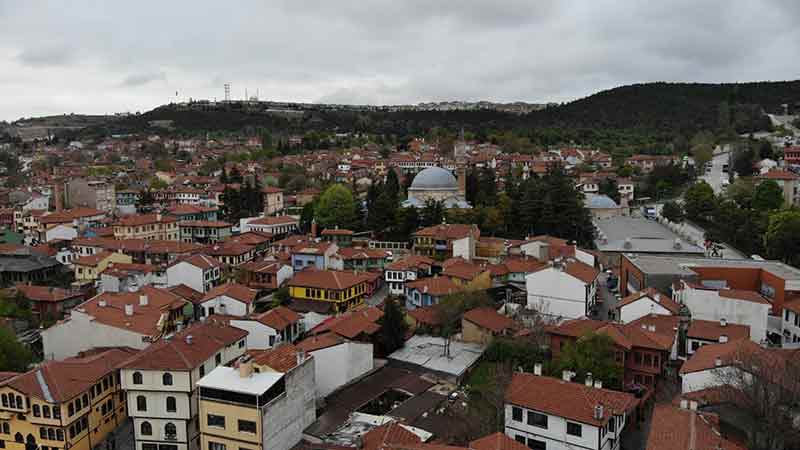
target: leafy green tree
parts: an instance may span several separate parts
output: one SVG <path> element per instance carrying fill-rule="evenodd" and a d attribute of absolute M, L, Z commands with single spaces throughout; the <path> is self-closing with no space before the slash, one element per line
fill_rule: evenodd
<path fill-rule="evenodd" d="M 385 184 L 384 182 L 384 187 L 389 197 L 394 203 L 398 203 L 400 199 L 400 192 L 401 186 L 395 170 L 389 170 L 387 174 Z"/>
<path fill-rule="evenodd" d="M 767 229 L 764 237 L 765 247 L 770 258 L 778 259 L 788 264 L 797 265 L 800 261 L 800 211 L 794 210 L 786 210 L 772 213 L 769 217 Z"/>
<path fill-rule="evenodd" d="M 315 217 L 319 226 L 323 228 L 334 228 L 336 227 L 348 229 L 355 228 L 357 219 L 356 202 L 350 190 L 341 184 L 334 184 L 329 187 L 320 197 L 315 210 Z"/>
<path fill-rule="evenodd" d="M 6 328 L 0 327 L 0 371 L 25 372 L 34 361 L 33 355 L 30 350 L 18 341 L 13 333 Z"/>
<path fill-rule="evenodd" d="M 420 227 L 420 220 L 417 208 L 413 207 L 406 207 L 404 208 L 397 208 L 395 215 L 396 219 L 395 220 L 396 226 L 393 231 L 393 239 L 397 241 L 411 241 L 412 235 Z"/>
<path fill-rule="evenodd" d="M 149 188 L 141 190 L 136 201 L 136 207 L 138 211 L 142 211 L 147 208 L 152 206 L 155 202 L 155 198 L 152 192 Z"/>
<path fill-rule="evenodd" d="M 287 305 L 291 302 L 291 298 L 288 287 L 284 286 L 275 291 L 272 296 L 272 306 L 274 307 Z"/>
<path fill-rule="evenodd" d="M 750 146 L 746 146 L 737 151 L 733 164 L 733 170 L 741 177 L 748 177 L 753 175 L 755 171 L 754 165 L 755 159 L 755 155 L 753 150 Z"/>
<path fill-rule="evenodd" d="M 379 334 L 381 350 L 385 356 L 403 347 L 405 340 L 405 335 L 408 329 L 408 324 L 405 322 L 403 312 L 394 297 L 390 296 L 386 300 L 384 304 L 384 314 L 380 321 L 380 330 Z"/>
<path fill-rule="evenodd" d="M 761 139 L 758 144 L 758 154 L 760 159 L 776 159 L 774 151 L 772 146 L 770 142 L 765 139 Z"/>
<path fill-rule="evenodd" d="M 661 215 L 671 222 L 678 223 L 682 223 L 684 219 L 684 212 L 681 206 L 677 202 L 673 201 L 668 201 L 664 203 L 661 211 Z"/>
<path fill-rule="evenodd" d="M 688 188 L 684 195 L 684 209 L 686 213 L 686 217 L 690 219 L 705 222 L 709 219 L 715 208 L 715 197 L 712 187 L 704 181 L 700 181 Z"/>
<path fill-rule="evenodd" d="M 753 208 L 760 211 L 770 211 L 778 209 L 784 204 L 783 190 L 777 182 L 773 180 L 764 180 L 756 186 L 753 196 Z"/>
<path fill-rule="evenodd" d="M 619 193 L 617 181 L 611 178 L 605 178 L 600 181 L 598 188 L 600 193 L 607 196 L 611 198 L 618 203 L 620 202 L 620 193 Z"/>
<path fill-rule="evenodd" d="M 442 203 L 431 199 L 428 199 L 422 209 L 420 216 L 420 226 L 424 227 L 441 224 L 444 217 L 444 208 Z"/>
<path fill-rule="evenodd" d="M 614 341 L 608 334 L 590 332 L 578 338 L 575 342 L 568 342 L 561 350 L 555 366 L 558 374 L 565 370 L 575 371 L 577 381 L 583 382 L 590 372 L 593 378 L 602 381 L 604 386 L 614 389 L 622 389 L 623 367 L 616 359 L 616 353 Z"/>
<path fill-rule="evenodd" d="M 449 357 L 449 349 L 450 339 L 461 329 L 461 318 L 466 311 L 483 306 L 488 306 L 492 304 L 491 299 L 485 291 L 464 291 L 448 295 L 441 299 L 436 308 L 436 312 L 438 320 L 441 325 L 441 333 L 445 340 L 445 355 Z"/>
<path fill-rule="evenodd" d="M 235 165 L 231 170 L 228 176 L 229 179 L 231 183 L 242 183 L 243 181 L 243 177 L 241 173 Z"/>

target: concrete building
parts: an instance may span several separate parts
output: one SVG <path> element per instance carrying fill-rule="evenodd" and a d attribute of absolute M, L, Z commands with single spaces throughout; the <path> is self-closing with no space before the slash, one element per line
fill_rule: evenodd
<path fill-rule="evenodd" d="M 122 366 L 121 373 L 122 386 L 125 390 L 132 420 L 136 450 L 158 450 L 167 446 L 179 450 L 199 450 L 200 431 L 199 427 L 197 382 L 217 366 L 230 363 L 241 357 L 246 351 L 245 341 L 246 331 L 233 327 L 211 322 L 207 322 L 189 327 L 167 340 L 163 340 L 152 345 Z"/>
<path fill-rule="evenodd" d="M 390 366 L 407 369 L 447 383 L 460 384 L 465 378 L 469 372 L 478 362 L 486 347 L 481 344 L 451 340 L 449 344 L 448 353 L 444 352 L 445 340 L 440 337 L 416 335 L 407 340 L 404 347 L 394 352 L 388 356 Z"/>
<path fill-rule="evenodd" d="M 759 292 L 752 291 L 723 288 L 681 281 L 677 285 L 673 295 L 674 299 L 688 308 L 693 319 L 700 319 L 714 322 L 744 325 L 748 326 L 750 330 L 750 339 L 758 343 L 767 340 L 768 319 L 772 305 Z"/>
<path fill-rule="evenodd" d="M 215 287 L 208 292 L 197 304 L 200 309 L 199 313 L 200 317 L 206 317 L 218 314 L 239 317 L 244 317 L 249 315 L 255 311 L 255 302 L 258 292 L 241 284 L 228 282 Z"/>
<path fill-rule="evenodd" d="M 576 448 L 596 450 L 617 450 L 621 448 L 620 443 L 622 437 L 638 403 L 637 399 L 631 394 L 604 389 L 600 385 L 571 382 L 568 373 L 561 379 L 542 376 L 539 367 L 536 373 L 515 373 L 505 395 L 505 434 L 532 449 L 541 450 L 570 450 Z"/>
<path fill-rule="evenodd" d="M 301 440 L 304 430 L 315 421 L 315 360 L 303 351 L 288 343 L 271 350 L 250 353 L 250 358 L 239 362 L 238 367 L 218 367 L 199 381 L 201 448 L 215 450 L 246 448 L 268 450 L 290 450 Z"/>
<path fill-rule="evenodd" d="M 320 243 L 310 243 L 306 245 L 297 246 L 292 249 L 290 253 L 293 271 L 299 271 L 310 267 L 319 270 L 343 270 L 342 260 L 335 256 L 340 248 L 334 243 L 322 242 Z"/>
<path fill-rule="evenodd" d="M 644 291 L 634 293 L 622 299 L 616 304 L 617 316 L 620 322 L 626 324 L 651 314 L 666 315 L 678 315 L 680 312 L 680 305 L 669 297 L 651 288 Z"/>
<path fill-rule="evenodd" d="M 639 217 L 611 217 L 595 219 L 593 223 L 597 230 L 597 238 L 594 243 L 601 255 L 599 260 L 604 267 L 613 268 L 619 267 L 622 254 L 637 255 L 641 254 L 679 256 L 692 256 L 701 257 L 705 256 L 705 250 L 688 242 L 659 222 Z"/>
<path fill-rule="evenodd" d="M 111 213 L 116 209 L 116 197 L 115 186 L 113 182 L 104 180 L 91 180 L 84 178 L 72 178 L 67 182 L 64 190 L 65 198 L 65 206 L 68 208 L 79 208 L 77 207 L 91 208 Z"/>
<path fill-rule="evenodd" d="M 588 316 L 596 304 L 597 288 L 597 280 L 600 272 L 593 267 L 572 258 L 564 262 L 558 262 L 548 267 L 526 275 L 527 307 L 558 320 L 578 318 Z"/>
<path fill-rule="evenodd" d="M 296 344 L 297 348 L 314 357 L 315 363 L 316 398 L 323 399 L 335 390 L 356 380 L 368 374 L 374 370 L 373 349 L 373 343 L 353 341 L 333 333 L 326 333 L 309 337 Z"/>

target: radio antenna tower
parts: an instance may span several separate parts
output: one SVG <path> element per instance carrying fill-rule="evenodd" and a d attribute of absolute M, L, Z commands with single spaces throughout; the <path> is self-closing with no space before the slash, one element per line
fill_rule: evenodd
<path fill-rule="evenodd" d="M 225 102 L 230 102 L 230 90 L 231 86 L 230 83 L 226 83 L 224 84 Z"/>

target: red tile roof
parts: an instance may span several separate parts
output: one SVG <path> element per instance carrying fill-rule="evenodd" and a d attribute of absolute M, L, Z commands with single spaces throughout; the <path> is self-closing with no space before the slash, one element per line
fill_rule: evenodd
<path fill-rule="evenodd" d="M 158 223 L 174 223 L 178 221 L 178 219 L 170 216 L 166 216 L 158 214 L 138 214 L 121 217 L 113 224 L 116 226 L 140 226 Z"/>
<path fill-rule="evenodd" d="M 383 450 L 389 448 L 396 448 L 397 445 L 401 447 L 407 444 L 420 444 L 421 440 L 417 435 L 406 429 L 397 422 L 390 422 L 385 424 L 377 426 L 363 435 L 362 439 L 363 443 L 361 450 Z"/>
<path fill-rule="evenodd" d="M 6 380 L 0 384 L 9 386 L 19 391 L 46 401 L 59 403 L 67 401 L 91 389 L 93 385 L 107 375 L 112 374 L 125 361 L 136 354 L 136 350 L 128 348 L 105 348 L 92 353 L 88 356 L 80 356 L 59 361 L 47 361 L 35 369 Z"/>
<path fill-rule="evenodd" d="M 226 296 L 247 304 L 251 304 L 256 299 L 258 292 L 243 285 L 229 282 L 215 287 L 204 296 L 202 303 L 222 296 Z"/>
<path fill-rule="evenodd" d="M 653 288 L 649 288 L 644 291 L 640 291 L 632 294 L 624 298 L 619 302 L 617 303 L 616 308 L 619 309 L 642 299 L 649 299 L 658 303 L 674 315 L 677 315 L 680 311 L 680 305 L 669 297 L 659 292 Z"/>
<path fill-rule="evenodd" d="M 686 362 L 682 365 L 679 373 L 684 374 L 713 369 L 716 365 L 718 357 L 722 365 L 726 366 L 731 364 L 736 360 L 751 355 L 761 355 L 767 353 L 757 344 L 747 339 L 745 340 L 739 340 L 723 343 L 704 345 L 697 349 Z"/>
<path fill-rule="evenodd" d="M 648 433 L 646 450 L 675 450 L 680 449 L 703 450 L 746 450 L 746 447 L 725 438 L 720 432 L 719 421 L 716 415 L 683 409 L 667 404 L 658 404 L 654 407 L 649 435 Z"/>
<path fill-rule="evenodd" d="M 92 255 L 83 256 L 72 262 L 74 264 L 84 266 L 96 266 L 102 261 L 111 256 L 114 252 L 107 251 L 103 251 Z"/>
<path fill-rule="evenodd" d="M 436 262 L 432 259 L 424 256 L 411 255 L 390 264 L 385 268 L 388 270 L 402 270 L 417 269 L 431 266 Z"/>
<path fill-rule="evenodd" d="M 125 363 L 123 367 L 130 369 L 153 370 L 193 370 L 220 351 L 226 347 L 243 339 L 247 336 L 247 331 L 214 321 L 213 316 L 205 322 L 197 323 L 176 334 L 169 339 L 163 339 L 149 346 L 135 357 Z"/>
<path fill-rule="evenodd" d="M 565 272 L 587 284 L 591 283 L 597 278 L 600 273 L 599 270 L 580 261 L 576 261 L 567 262 L 564 267 Z"/>
<path fill-rule="evenodd" d="M 355 272 L 326 270 L 304 270 L 295 273 L 292 279 L 288 282 L 290 286 L 298 286 L 325 289 L 342 290 L 350 288 L 366 281 L 363 275 Z"/>
<path fill-rule="evenodd" d="M 105 215 L 105 212 L 91 208 L 73 208 L 75 209 L 66 210 L 59 212 L 55 212 L 45 215 L 40 218 L 40 223 L 45 224 L 66 223 L 83 218 L 96 216 Z"/>
<path fill-rule="evenodd" d="M 492 307 L 481 307 L 466 312 L 463 316 L 464 320 L 467 320 L 481 327 L 496 333 L 499 333 L 517 328 L 516 322 L 512 319 L 499 313 Z"/>
<path fill-rule="evenodd" d="M 485 269 L 477 265 L 465 261 L 463 262 L 458 262 L 448 265 L 444 270 L 441 275 L 449 277 L 452 277 L 467 281 L 472 281 L 485 271 Z"/>
<path fill-rule="evenodd" d="M 463 288 L 453 282 L 450 278 L 442 276 L 435 277 L 428 277 L 419 279 L 412 282 L 406 282 L 406 289 L 416 289 L 421 292 L 436 296 L 442 296 L 459 292 L 463 290 Z"/>
<path fill-rule="evenodd" d="M 602 426 L 607 424 L 612 415 L 620 415 L 625 412 L 629 412 L 638 404 L 638 400 L 631 394 L 605 389 L 586 386 L 582 383 L 567 382 L 560 379 L 518 372 L 513 375 L 512 380 L 505 392 L 505 398 L 506 402 L 526 408 L 580 422 L 597 426 Z M 599 404 L 605 408 L 601 419 L 595 418 L 595 409 Z"/>
<path fill-rule="evenodd" d="M 494 433 L 470 442 L 469 448 L 475 450 L 530 450 L 527 446 L 515 440 L 500 432 L 496 432 Z"/>
<path fill-rule="evenodd" d="M 262 218 L 256 219 L 248 222 L 249 224 L 258 225 L 278 225 L 283 224 L 298 223 L 297 219 L 290 216 L 267 216 Z"/>
<path fill-rule="evenodd" d="M 204 270 L 223 266 L 216 258 L 202 254 L 196 254 L 194 255 L 180 259 L 172 264 L 174 265 L 183 262 L 193 265 Z"/>
<path fill-rule="evenodd" d="M 308 331 L 308 335 L 320 334 L 330 331 L 349 339 L 353 339 L 363 334 L 372 335 L 380 329 L 378 322 L 383 315 L 383 311 L 373 306 L 347 312 L 327 319 Z"/>
<path fill-rule="evenodd" d="M 17 284 L 16 288 L 23 296 L 29 300 L 39 302 L 61 302 L 70 299 L 82 297 L 85 294 L 81 292 L 46 286 L 29 285 L 21 284 Z"/>
<path fill-rule="evenodd" d="M 764 174 L 760 175 L 760 178 L 778 180 L 795 180 L 799 178 L 797 175 L 791 172 L 783 170 L 772 170 Z"/>
<path fill-rule="evenodd" d="M 300 321 L 301 316 L 295 312 L 283 306 L 278 306 L 258 315 L 254 316 L 255 320 L 264 324 L 277 331 L 281 331 L 287 328 L 287 327 Z"/>
<path fill-rule="evenodd" d="M 720 336 L 725 335 L 731 341 L 746 339 L 750 339 L 750 326 L 744 325 L 727 323 L 723 326 L 719 321 L 713 321 L 696 319 L 691 321 L 687 331 L 687 337 L 710 341 L 719 342 Z"/>
<path fill-rule="evenodd" d="M 414 233 L 414 236 L 434 237 L 440 239 L 452 240 L 457 239 L 461 239 L 474 234 L 476 238 L 480 236 L 480 231 L 476 225 L 464 224 L 442 224 L 429 227 L 423 228 Z"/>
<path fill-rule="evenodd" d="M 195 220 L 185 220 L 178 223 L 180 227 L 217 228 L 228 228 L 232 227 L 232 224 L 222 221 Z"/>
<path fill-rule="evenodd" d="M 766 298 L 757 292 L 751 290 L 729 289 L 720 289 L 717 294 L 721 297 L 747 301 L 755 303 L 759 303 L 769 305 L 771 304 Z"/>
<path fill-rule="evenodd" d="M 420 324 L 431 326 L 437 326 L 441 324 L 441 318 L 435 304 L 431 306 L 409 310 L 406 314 L 410 316 Z"/>
<path fill-rule="evenodd" d="M 298 354 L 301 350 L 289 343 L 285 343 L 268 350 L 260 350 L 248 351 L 248 355 L 250 355 L 254 364 L 262 366 L 266 366 L 278 372 L 288 372 L 298 365 Z"/>
<path fill-rule="evenodd" d="M 311 352 L 334 346 L 346 341 L 343 338 L 332 332 L 325 333 L 311 336 L 296 344 L 297 347 L 307 352 Z"/>
<path fill-rule="evenodd" d="M 173 309 L 182 308 L 186 302 L 183 298 L 167 290 L 144 285 L 137 293 L 119 293 L 107 292 L 96 296 L 75 308 L 93 317 L 96 322 L 148 336 L 154 336 L 160 334 L 157 325 L 161 315 Z M 125 314 L 125 305 L 133 305 L 133 314 L 129 316 Z M 140 305 L 140 299 L 141 295 L 146 295 L 148 299 L 147 305 Z M 105 301 L 107 306 L 100 306 L 100 301 Z"/>

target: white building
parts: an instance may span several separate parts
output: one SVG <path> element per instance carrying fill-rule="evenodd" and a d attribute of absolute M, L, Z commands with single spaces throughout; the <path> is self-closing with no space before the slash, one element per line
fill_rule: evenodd
<path fill-rule="evenodd" d="M 298 230 L 299 223 L 298 220 L 290 216 L 268 216 L 264 217 L 253 217 L 240 219 L 240 233 L 246 233 L 251 231 L 258 232 L 270 233 L 276 236 L 290 234 Z"/>
<path fill-rule="evenodd" d="M 632 294 L 618 302 L 616 306 L 619 320 L 625 324 L 632 322 L 638 319 L 652 314 L 663 315 L 678 315 L 680 311 L 680 305 L 667 296 L 652 288 Z"/>
<path fill-rule="evenodd" d="M 181 318 L 184 307 L 189 303 L 181 297 L 166 290 L 146 286 L 136 293 L 102 293 L 72 309 L 68 318 L 48 328 L 41 331 L 45 359 L 62 359 L 74 356 L 83 351 L 99 347 L 129 347 L 141 350 L 165 334 L 171 332 L 177 327 L 176 318 Z"/>
<path fill-rule="evenodd" d="M 527 296 L 527 307 L 559 320 L 564 319 L 574 319 L 587 316 L 595 305 L 597 292 L 597 280 L 600 272 L 595 268 L 577 260 L 570 259 L 565 262 L 557 262 L 548 267 L 529 274 L 525 277 Z"/>
<path fill-rule="evenodd" d="M 748 359 L 752 355 L 761 355 L 766 351 L 758 345 L 748 340 L 742 340 L 703 346 L 698 349 L 681 367 L 679 374 L 681 378 L 681 385 L 683 394 L 720 386 L 736 379 L 743 379 L 742 375 L 734 375 L 730 371 L 738 371 L 736 360 Z"/>
<path fill-rule="evenodd" d="M 260 314 L 245 318 L 230 320 L 230 325 L 248 331 L 247 348 L 253 350 L 262 350 L 269 349 L 280 343 L 293 342 L 305 331 L 299 314 L 283 306 L 279 306 Z"/>
<path fill-rule="evenodd" d="M 122 388 L 126 391 L 128 412 L 133 422 L 135 450 L 159 450 L 171 445 L 173 450 L 199 450 L 198 399 L 196 388 L 198 380 L 218 366 L 232 362 L 242 356 L 246 350 L 245 342 L 246 332 L 237 328 L 210 322 L 206 322 L 185 329 L 168 340 L 164 340 L 152 345 L 121 367 Z"/>
<path fill-rule="evenodd" d="M 784 303 L 783 320 L 783 329 L 782 334 L 784 347 L 793 348 L 800 348 L 800 300 L 797 300 Z"/>
<path fill-rule="evenodd" d="M 186 285 L 199 292 L 204 293 L 208 292 L 220 282 L 222 264 L 216 259 L 207 255 L 198 254 L 175 262 L 167 268 L 167 282 L 168 288 L 182 284 Z"/>
<path fill-rule="evenodd" d="M 333 333 L 326 333 L 320 335 L 307 338 L 297 344 L 298 348 L 313 356 L 315 360 L 316 398 L 321 400 L 340 387 L 345 385 L 370 373 L 374 369 L 373 350 L 373 343 L 349 341 Z"/>
<path fill-rule="evenodd" d="M 398 261 L 393 262 L 386 267 L 384 271 L 385 282 L 391 295 L 405 295 L 405 286 L 406 282 L 416 281 L 421 276 L 428 276 L 432 275 L 432 267 L 435 260 L 422 256 L 411 255 Z"/>
<path fill-rule="evenodd" d="M 78 233 L 75 227 L 66 224 L 62 224 L 53 227 L 45 231 L 45 241 L 48 242 L 56 240 L 71 241 L 77 237 Z"/>
<path fill-rule="evenodd" d="M 676 301 L 687 306 L 691 313 L 692 318 L 718 322 L 723 319 L 732 324 L 746 325 L 750 327 L 750 338 L 757 343 L 767 339 L 768 319 L 772 304 L 756 291 L 732 289 L 720 289 L 710 288 L 681 281 L 681 289 L 676 290 L 674 294 Z"/>
<path fill-rule="evenodd" d="M 567 372 L 564 380 L 533 374 L 516 372 L 513 376 L 511 383 L 505 394 L 505 434 L 532 449 L 541 450 L 571 450 L 575 449 L 606 450 L 620 450 L 620 439 L 624 432 L 629 418 L 639 401 L 631 394 L 605 389 L 589 380 L 585 384 L 568 381 L 571 374 Z"/>
<path fill-rule="evenodd" d="M 730 324 L 724 319 L 717 321 L 712 321 L 697 319 L 692 319 L 686 331 L 686 353 L 690 356 L 700 348 L 705 345 L 730 342 L 750 339 L 750 329 L 748 325 Z"/>
<path fill-rule="evenodd" d="M 215 314 L 219 314 L 240 317 L 246 317 L 254 311 L 257 291 L 237 283 L 227 283 L 215 287 L 208 292 L 200 302 L 200 316 L 209 316 Z"/>

